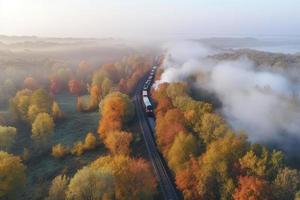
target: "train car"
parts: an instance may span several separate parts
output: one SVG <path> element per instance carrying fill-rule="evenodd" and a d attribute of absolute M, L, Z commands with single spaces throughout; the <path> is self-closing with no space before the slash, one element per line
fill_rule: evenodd
<path fill-rule="evenodd" d="M 151 103 L 148 97 L 149 96 L 144 96 L 143 98 L 143 102 L 146 115 L 150 117 L 153 117 L 154 116 L 153 112 L 153 108 Z"/>
<path fill-rule="evenodd" d="M 142 96 L 145 97 L 149 96 L 148 95 L 148 91 L 147 90 L 143 90 L 142 92 Z"/>
<path fill-rule="evenodd" d="M 150 88 L 150 82 L 146 82 L 143 87 L 143 90 L 149 90 Z"/>
<path fill-rule="evenodd" d="M 144 84 L 143 88 L 142 93 L 143 104 L 146 115 L 150 117 L 154 117 L 153 108 L 152 104 L 151 103 L 149 97 L 149 91 L 153 82 L 155 74 L 155 72 L 157 68 L 158 67 L 154 65 L 152 68 L 146 81 Z"/>

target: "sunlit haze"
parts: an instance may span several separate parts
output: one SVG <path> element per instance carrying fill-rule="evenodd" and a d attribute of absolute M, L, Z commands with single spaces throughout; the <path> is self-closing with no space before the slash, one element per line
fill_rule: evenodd
<path fill-rule="evenodd" d="M 0 0 L 0 34 L 13 35 L 30 35 L 60 37 L 120 37 L 124 38 L 129 37 L 145 38 L 150 37 L 174 37 L 241 36 L 256 36 L 269 35 L 273 36 L 282 35 L 296 35 L 300 34 L 300 16 L 299 12 L 300 2 L 296 0 L 288 0 L 284 1 L 274 0 L 254 0 L 250 1 L 240 0 L 230 0 L 226 1 L 216 0 L 187 0 L 183 1 L 175 0 L 130 0 L 126 1 L 116 0 L 107 1 L 101 0 L 53 0 L 49 1 L 43 0 Z"/>

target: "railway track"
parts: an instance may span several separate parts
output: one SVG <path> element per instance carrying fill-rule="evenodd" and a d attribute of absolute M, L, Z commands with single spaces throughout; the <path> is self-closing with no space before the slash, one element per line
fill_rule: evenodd
<path fill-rule="evenodd" d="M 154 135 L 153 133 L 154 129 L 151 129 L 150 125 L 148 121 L 148 117 L 144 113 L 141 94 L 142 94 L 143 86 L 146 80 L 147 80 L 147 76 L 139 81 L 134 97 L 134 102 L 137 115 L 139 124 L 148 153 L 150 160 L 154 170 L 155 175 L 158 181 L 160 189 L 165 200 L 178 200 L 179 198 L 174 186 L 174 185 L 163 160 L 163 159 L 157 149 L 154 139 Z"/>

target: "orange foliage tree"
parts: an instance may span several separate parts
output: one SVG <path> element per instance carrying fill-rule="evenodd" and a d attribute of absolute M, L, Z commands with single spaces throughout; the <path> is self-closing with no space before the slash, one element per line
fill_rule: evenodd
<path fill-rule="evenodd" d="M 156 125 L 156 131 L 158 144 L 162 151 L 164 155 L 166 155 L 174 140 L 177 134 L 180 132 L 186 133 L 187 131 L 186 127 L 185 126 L 185 122 L 183 113 L 178 109 L 172 109 L 167 111 L 167 112 L 164 116 L 162 115 L 157 116 Z"/>
<path fill-rule="evenodd" d="M 36 80 L 32 77 L 26 77 L 23 83 L 24 88 L 32 90 L 34 90 L 38 88 L 38 84 Z"/>
<path fill-rule="evenodd" d="M 112 154 L 122 154 L 129 155 L 130 153 L 130 144 L 132 140 L 132 135 L 133 134 L 122 131 L 113 131 L 108 133 L 106 138 L 104 141 L 105 144 Z"/>
<path fill-rule="evenodd" d="M 250 176 L 247 176 L 243 177 L 239 177 L 239 186 L 235 191 L 233 195 L 233 199 L 236 200 L 268 200 L 272 199 L 272 196 L 270 192 L 270 185 L 265 181 L 261 179 L 254 177 Z"/>
<path fill-rule="evenodd" d="M 54 95 L 59 92 L 61 88 L 59 80 L 57 77 L 51 77 L 50 80 L 50 92 L 53 96 Z"/>
<path fill-rule="evenodd" d="M 70 93 L 77 96 L 79 95 L 81 91 L 81 87 L 80 82 L 74 79 L 70 80 L 68 84 Z"/>
<path fill-rule="evenodd" d="M 133 105 L 128 96 L 119 92 L 113 92 L 105 97 L 105 98 L 102 102 L 100 108 L 102 117 L 99 123 L 99 125 L 98 132 L 101 137 L 101 138 L 105 138 L 107 132 L 115 130 L 119 130 L 122 128 L 123 124 L 130 121 L 133 117 L 134 113 L 134 109 Z"/>

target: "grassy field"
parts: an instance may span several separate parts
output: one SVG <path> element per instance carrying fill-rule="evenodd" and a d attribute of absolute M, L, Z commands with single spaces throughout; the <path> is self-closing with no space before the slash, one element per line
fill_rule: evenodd
<path fill-rule="evenodd" d="M 84 153 L 82 156 L 76 157 L 78 156 L 69 155 L 62 159 L 54 158 L 51 154 L 51 146 L 60 143 L 68 146 L 72 146 L 74 142 L 85 139 L 86 133 L 91 132 L 95 133 L 98 125 L 99 117 L 99 112 L 85 113 L 76 112 L 76 97 L 66 94 L 63 95 L 58 95 L 56 99 L 65 115 L 65 119 L 56 123 L 55 131 L 48 145 L 43 152 L 37 152 L 34 150 L 33 143 L 30 137 L 31 134 L 30 127 L 23 125 L 18 126 L 18 134 L 15 146 L 12 153 L 21 155 L 24 148 L 30 149 L 31 158 L 27 161 L 25 163 L 27 167 L 27 174 L 28 178 L 26 192 L 22 198 L 23 199 L 28 199 L 32 200 L 43 199 L 47 194 L 49 185 L 54 177 L 62 173 L 72 176 L 78 169 L 96 159 L 97 157 L 106 153 L 105 147 L 103 145 L 99 145 L 95 150 Z"/>

